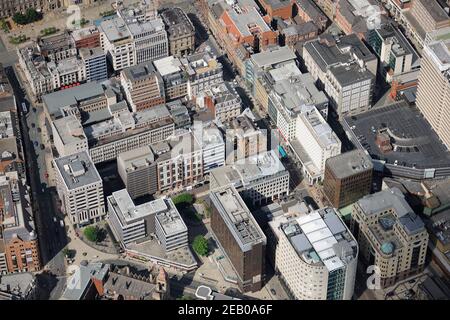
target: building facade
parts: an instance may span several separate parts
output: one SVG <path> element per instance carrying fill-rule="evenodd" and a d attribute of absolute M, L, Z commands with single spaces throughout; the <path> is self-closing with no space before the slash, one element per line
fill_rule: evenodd
<path fill-rule="evenodd" d="M 164 9 L 161 13 L 161 17 L 165 24 L 168 35 L 169 49 L 169 54 L 177 57 L 181 57 L 193 53 L 195 48 L 195 31 L 194 27 L 192 23 L 185 13 L 181 9 L 177 7 Z"/>

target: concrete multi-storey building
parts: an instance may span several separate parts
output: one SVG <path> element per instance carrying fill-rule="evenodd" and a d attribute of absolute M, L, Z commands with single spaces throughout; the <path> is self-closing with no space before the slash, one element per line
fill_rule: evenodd
<path fill-rule="evenodd" d="M 100 47 L 101 45 L 100 33 L 97 27 L 93 26 L 89 26 L 84 28 L 72 30 L 71 35 L 74 41 L 75 45 L 77 49 L 86 48 L 93 48 Z"/>
<path fill-rule="evenodd" d="M 307 214 L 298 212 L 295 207 L 290 207 L 286 213 L 276 216 L 269 224 L 274 239 L 275 255 L 275 268 L 294 299 L 303 300 L 351 300 L 353 296 L 358 258 L 358 244 L 350 231 L 333 208 L 323 208 Z"/>
<path fill-rule="evenodd" d="M 326 119 L 328 112 L 328 99 L 323 91 L 319 91 L 315 85 L 314 80 L 309 73 L 302 74 L 295 65 L 291 63 L 271 70 L 267 73 L 260 83 L 265 82 L 266 87 L 262 89 L 270 92 L 268 95 L 268 115 L 277 126 L 279 135 L 286 141 L 290 141 L 297 136 L 297 127 L 298 117 L 302 110 L 306 106 L 315 106 Z"/>
<path fill-rule="evenodd" d="M 282 164 L 275 151 L 272 150 L 240 160 L 232 165 L 227 165 L 215 169 L 210 172 L 210 190 L 213 190 L 221 186 L 232 185 L 238 190 L 244 199 L 256 206 L 264 204 L 280 199 L 289 194 L 289 173 Z"/>
<path fill-rule="evenodd" d="M 165 24 L 168 35 L 169 47 L 169 53 L 174 56 L 181 57 L 193 53 L 195 48 L 195 29 L 192 23 L 185 13 L 181 9 L 177 7 L 163 9 L 161 13 L 161 17 Z"/>
<path fill-rule="evenodd" d="M 160 18 L 140 23 L 132 23 L 127 25 L 134 42 L 135 52 L 135 64 L 140 64 L 146 62 L 150 62 L 165 57 L 169 55 L 167 34 L 164 28 L 164 24 Z"/>
<path fill-rule="evenodd" d="M 181 62 L 180 59 L 173 56 L 169 56 L 155 61 L 153 63 L 156 69 L 161 76 L 163 80 L 164 84 L 164 89 L 167 101 L 184 98 L 188 92 L 189 79 L 188 75 Z"/>
<path fill-rule="evenodd" d="M 194 127 L 192 131 L 194 138 L 202 150 L 203 172 L 205 174 L 209 174 L 209 172 L 215 168 L 225 165 L 225 144 L 222 133 L 215 124 L 211 124 L 204 126 L 201 122 L 199 123 L 194 122 Z"/>
<path fill-rule="evenodd" d="M 156 71 L 151 63 L 144 63 L 142 64 L 128 68 L 122 71 L 120 75 L 122 87 L 133 112 L 141 111 L 163 103 L 165 102 L 164 84 L 161 76 Z"/>
<path fill-rule="evenodd" d="M 230 185 L 224 185 L 217 189 L 213 190 L 209 194 L 212 206 L 211 221 L 211 228 L 222 250 L 229 260 L 237 276 L 238 285 L 243 292 L 253 291 L 259 291 L 264 284 L 265 278 L 265 251 L 267 240 L 264 234 L 243 200 L 235 188 Z"/>
<path fill-rule="evenodd" d="M 352 204 L 364 196 L 370 193 L 372 186 L 373 165 L 371 158 L 363 151 L 358 149 L 352 151 L 346 152 L 337 156 L 326 159 L 323 186 L 324 193 L 334 208 L 342 208 Z"/>
<path fill-rule="evenodd" d="M 47 65 L 51 77 L 53 82 L 53 90 L 57 89 L 64 88 L 71 85 L 78 84 L 86 81 L 86 67 L 83 60 L 81 60 L 76 57 L 69 57 L 71 58 L 61 59 L 57 61 L 59 62 L 50 61 Z"/>
<path fill-rule="evenodd" d="M 375 79 L 378 68 L 378 61 L 376 57 L 354 33 L 343 37 L 336 41 L 333 37 L 326 35 L 319 36 L 319 39 L 306 43 L 303 49 L 303 58 L 309 72 L 315 81 L 319 80 L 319 87 L 324 88 L 330 99 L 331 104 L 335 113 L 340 117 L 347 114 L 352 115 L 367 111 L 372 105 L 372 95 L 375 85 Z"/>
<path fill-rule="evenodd" d="M 444 144 L 450 149 L 450 91 L 450 41 L 447 36 L 447 40 L 432 41 L 424 47 L 418 86 L 417 93 L 417 99 L 416 103 L 419 109 L 435 131 Z"/>
<path fill-rule="evenodd" d="M 66 214 L 73 225 L 77 227 L 103 220 L 106 213 L 104 204 L 103 185 L 102 180 L 92 160 L 87 152 L 84 151 L 79 153 L 55 159 L 54 164 L 56 175 L 56 184 L 59 197 L 62 203 L 61 206 L 62 211 Z"/>
<path fill-rule="evenodd" d="M 26 190 L 26 186 L 22 184 L 22 180 L 19 176 L 17 171 L 13 171 L 0 176 L 0 224 L 2 227 L 0 229 L 0 273 L 29 272 L 35 272 L 41 270 L 41 262 L 37 234 L 35 230 L 34 225 L 30 196 Z"/>
<path fill-rule="evenodd" d="M 80 120 L 74 115 L 69 115 L 69 116 L 57 119 L 52 122 L 51 125 L 53 137 L 53 142 L 59 156 L 66 156 L 78 153 L 84 151 L 88 151 L 88 142 L 82 126 Z"/>
<path fill-rule="evenodd" d="M 135 149 L 125 152 L 119 154 L 117 158 L 117 166 L 119 175 L 124 183 L 130 197 L 134 199 L 146 195 L 152 195 L 158 191 L 157 174 L 157 165 L 154 154 L 149 146 L 145 146 L 140 148 Z"/>
<path fill-rule="evenodd" d="M 108 79 L 107 68 L 107 61 L 106 56 L 103 50 L 99 47 L 93 47 L 87 48 L 84 47 L 79 49 L 79 54 L 82 62 L 83 62 L 85 70 L 85 75 L 86 81 L 100 81 Z"/>
<path fill-rule="evenodd" d="M 171 251 L 187 245 L 188 239 L 187 228 L 171 199 L 159 199 L 138 205 L 134 204 L 126 189 L 123 189 L 112 193 L 107 199 L 109 216 L 108 221 L 116 240 L 120 242 L 122 246 L 126 248 L 128 244 L 145 241 L 156 235 L 161 243 L 165 251 Z"/>
<path fill-rule="evenodd" d="M 208 52 L 204 52 L 187 56 L 181 59 L 181 62 L 188 75 L 189 80 L 188 87 L 188 96 L 190 99 L 194 99 L 202 92 L 210 88 L 223 82 L 223 77 L 222 64 L 218 62 L 215 56 Z"/>
<path fill-rule="evenodd" d="M 298 116 L 296 135 L 295 139 L 291 140 L 289 144 L 296 156 L 302 164 L 303 173 L 311 185 L 323 180 L 326 160 L 341 153 L 341 142 L 337 136 L 325 120 L 316 107 L 312 106 L 304 106 Z"/>
<path fill-rule="evenodd" d="M 423 271 L 424 268 L 429 236 L 421 218 L 415 214 L 398 188 L 392 188 L 366 196 L 355 203 L 352 209 L 351 220 L 351 230 L 358 242 L 360 250 L 360 256 L 369 265 L 373 265 L 379 268 L 380 285 L 384 288 L 392 286 L 397 282 Z"/>
<path fill-rule="evenodd" d="M 229 121 L 226 126 L 226 160 L 227 164 L 232 164 L 238 161 L 267 151 L 267 133 L 257 127 L 256 123 L 249 117 L 245 114 L 242 114 L 237 117 Z"/>
<path fill-rule="evenodd" d="M 136 50 L 133 38 L 124 20 L 119 17 L 102 21 L 98 27 L 101 34 L 101 42 L 103 50 L 106 52 L 108 57 L 112 64 L 114 70 L 121 70 L 128 67 L 136 65 Z"/>
<path fill-rule="evenodd" d="M 214 119 L 223 123 L 230 121 L 241 114 L 242 110 L 242 101 L 234 86 L 227 81 L 203 91 L 197 98 L 196 103 L 201 109 L 205 108 L 210 111 Z"/>
<path fill-rule="evenodd" d="M 65 32 L 40 38 L 38 39 L 37 43 L 37 47 L 42 56 L 52 61 L 57 62 L 61 60 L 76 56 L 77 54 L 77 50 L 74 39 L 70 35 L 68 31 Z"/>

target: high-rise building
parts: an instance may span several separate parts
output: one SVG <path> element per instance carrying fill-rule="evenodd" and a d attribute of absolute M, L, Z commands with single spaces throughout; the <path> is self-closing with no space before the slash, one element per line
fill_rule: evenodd
<path fill-rule="evenodd" d="M 447 40 L 432 41 L 425 46 L 423 52 L 423 56 L 421 64 L 421 70 L 419 76 L 419 83 L 417 91 L 417 99 L 416 103 L 418 108 L 431 125 L 444 144 L 450 149 L 450 41 L 447 37 Z"/>
<path fill-rule="evenodd" d="M 86 151 L 55 159 L 54 163 L 56 174 L 56 184 L 59 197 L 62 203 L 61 208 L 69 218 L 72 224 L 78 227 L 84 225 L 97 222 L 103 219 L 106 213 L 104 204 L 103 185 L 102 180 L 89 155 Z"/>
<path fill-rule="evenodd" d="M 424 224 L 420 217 L 416 215 L 405 199 L 399 188 L 394 187 L 364 197 L 353 205 L 350 224 L 352 232 L 358 242 L 360 250 L 360 256 L 365 263 L 379 267 L 380 286 L 384 288 L 393 285 L 397 282 L 405 279 L 423 271 L 424 268 L 429 236 Z"/>
<path fill-rule="evenodd" d="M 333 208 L 324 208 L 307 214 L 298 212 L 295 207 L 290 207 L 288 212 L 277 216 L 269 223 L 273 236 L 275 248 L 275 268 L 280 274 L 281 279 L 286 285 L 293 297 L 300 300 L 348 300 L 352 299 L 354 289 L 358 257 L 358 244 L 350 231 Z"/>
<path fill-rule="evenodd" d="M 263 286 L 265 279 L 265 257 L 266 237 L 234 186 L 226 185 L 211 191 L 209 195 L 212 204 L 211 223 L 211 228 L 218 242 L 224 253 L 230 261 L 233 268 L 237 276 L 238 285 L 243 292 L 254 291 L 259 291 Z"/>
<path fill-rule="evenodd" d="M 108 79 L 107 68 L 107 61 L 106 56 L 103 50 L 99 47 L 93 47 L 91 48 L 83 48 L 79 49 L 79 53 L 80 57 L 84 64 L 85 70 L 86 81 L 100 81 Z"/>
<path fill-rule="evenodd" d="M 323 190 L 328 199 L 335 208 L 341 208 L 351 204 L 370 193 L 371 190 L 373 165 L 370 157 L 363 150 L 357 149 L 327 159 L 325 165 L 325 169 L 323 185 Z"/>

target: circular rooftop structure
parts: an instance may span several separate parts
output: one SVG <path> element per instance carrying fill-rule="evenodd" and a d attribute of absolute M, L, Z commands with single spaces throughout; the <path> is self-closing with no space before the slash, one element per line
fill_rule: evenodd
<path fill-rule="evenodd" d="M 392 254 L 394 251 L 395 247 L 393 243 L 391 242 L 384 242 L 381 247 L 381 251 L 385 254 Z"/>

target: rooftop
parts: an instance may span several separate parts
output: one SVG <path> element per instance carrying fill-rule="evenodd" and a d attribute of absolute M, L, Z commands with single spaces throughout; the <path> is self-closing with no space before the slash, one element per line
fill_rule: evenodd
<path fill-rule="evenodd" d="M 87 139 L 84 133 L 83 128 L 78 118 L 74 115 L 69 115 L 69 116 L 62 118 L 54 120 L 52 124 L 62 141 L 63 145 L 74 143 L 78 143 L 82 140 Z"/>
<path fill-rule="evenodd" d="M 86 151 L 84 151 L 79 153 L 55 159 L 56 168 L 62 177 L 66 186 L 68 190 L 70 190 L 86 186 L 91 184 L 98 183 L 102 183 L 102 180 L 96 168 L 89 155 Z"/>
<path fill-rule="evenodd" d="M 155 67 L 162 77 L 175 73 L 177 73 L 181 71 L 181 64 L 180 59 L 177 58 L 173 56 L 169 56 L 155 61 L 153 61 L 153 63 Z"/>
<path fill-rule="evenodd" d="M 296 58 L 295 52 L 287 46 L 282 47 L 277 47 L 271 50 L 266 50 L 262 52 L 251 55 L 251 59 L 256 66 L 263 69 L 272 66 L 279 64 L 286 61 L 295 60 Z"/>
<path fill-rule="evenodd" d="M 167 8 L 161 12 L 161 17 L 166 25 L 167 25 L 170 36 L 176 36 L 196 32 L 191 21 L 181 9 L 177 7 L 172 8 Z"/>
<path fill-rule="evenodd" d="M 112 19 L 104 20 L 100 23 L 99 30 L 103 32 L 107 38 L 109 42 L 113 43 L 116 42 L 127 39 L 131 39 L 131 34 L 127 27 L 125 21 L 121 17 L 117 16 Z"/>
<path fill-rule="evenodd" d="M 226 1 L 225 9 L 240 34 L 241 37 L 247 37 L 252 36 L 256 27 L 260 33 L 272 31 L 262 17 L 259 11 L 258 5 L 252 0 L 237 0 L 231 5 Z"/>
<path fill-rule="evenodd" d="M 337 178 L 342 179 L 348 177 L 350 177 L 355 174 L 373 169 L 373 165 L 370 157 L 362 150 L 356 149 L 327 159 L 326 162 L 327 167 L 330 169 Z"/>
<path fill-rule="evenodd" d="M 91 284 L 93 278 L 103 281 L 107 275 L 110 267 L 108 264 L 104 264 L 100 262 L 92 262 L 86 265 L 81 264 L 78 270 L 80 271 L 75 272 L 68 278 L 67 282 L 66 287 L 60 299 L 63 300 L 79 300 L 83 298 L 85 293 L 87 289 Z"/>
<path fill-rule="evenodd" d="M 211 191 L 209 195 L 212 203 L 216 208 L 241 249 L 243 251 L 248 251 L 256 244 L 261 243 L 266 244 L 266 237 L 259 226 L 237 191 L 232 185 L 226 185 Z"/>
<path fill-rule="evenodd" d="M 117 158 L 118 163 L 121 162 L 123 167 L 127 169 L 125 170 L 128 172 L 134 171 L 137 168 L 144 167 L 152 163 L 155 159 L 155 158 L 151 149 L 148 145 L 140 148 L 135 149 L 125 152 L 119 154 Z"/>
<path fill-rule="evenodd" d="M 162 228 L 163 231 L 167 238 L 168 237 L 181 233 L 187 232 L 187 228 L 180 214 L 171 199 L 166 200 L 158 199 L 157 201 L 163 201 L 165 204 L 165 210 L 159 210 L 155 212 L 155 216 L 156 220 Z M 162 202 L 160 206 L 162 207 Z"/>
<path fill-rule="evenodd" d="M 323 208 L 310 213 L 302 213 L 294 211 L 287 214 L 275 217 L 269 224 L 275 232 L 283 232 L 288 239 L 300 258 L 307 263 L 313 265 L 324 265 L 329 272 L 339 269 L 348 264 L 357 257 L 358 247 L 357 243 L 353 236 L 338 215 L 335 209 L 331 208 Z"/>
<path fill-rule="evenodd" d="M 345 118 L 344 121 L 351 130 L 355 139 L 359 140 L 360 145 L 359 147 L 367 150 L 372 159 L 385 161 L 389 164 L 394 164 L 396 160 L 399 166 L 415 167 L 419 169 L 432 168 L 450 167 L 450 153 L 440 141 L 438 137 L 429 124 L 421 115 L 417 108 L 410 106 L 402 101 L 391 105 L 375 108 L 368 112 L 355 116 Z M 393 150 L 387 153 L 381 151 L 376 143 L 375 138 L 378 132 L 385 132 L 390 138 Z"/>

